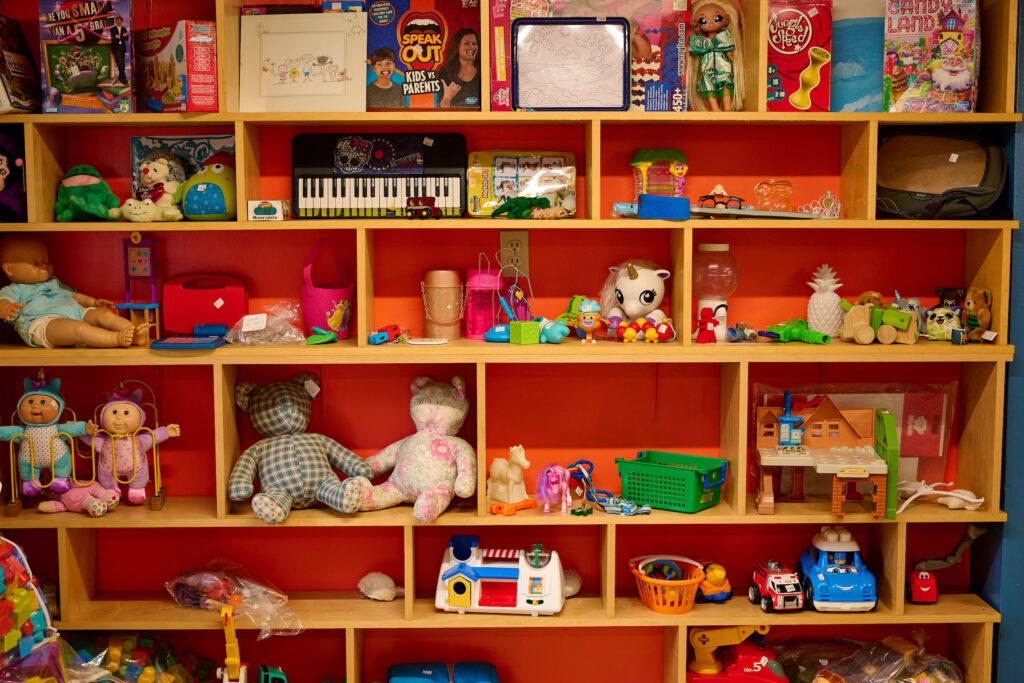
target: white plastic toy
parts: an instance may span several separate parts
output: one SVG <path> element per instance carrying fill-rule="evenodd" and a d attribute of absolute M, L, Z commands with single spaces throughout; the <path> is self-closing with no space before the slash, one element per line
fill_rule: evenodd
<path fill-rule="evenodd" d="M 486 489 L 488 499 L 504 503 L 517 503 L 528 498 L 524 482 L 523 470 L 530 468 L 530 462 L 526 459 L 525 450 L 522 445 L 510 446 L 508 459 L 498 458 L 494 459 L 490 465 Z"/>
<path fill-rule="evenodd" d="M 905 499 L 896 512 L 898 514 L 904 511 L 911 502 L 920 497 L 927 496 L 938 496 L 935 502 L 946 506 L 951 509 L 977 510 L 985 501 L 984 497 L 976 497 L 974 493 L 965 489 L 944 490 L 937 487 L 953 487 L 953 482 L 928 484 L 923 480 L 919 482 L 902 481 L 898 482 L 898 496 Z"/>
<path fill-rule="evenodd" d="M 451 536 L 440 570 L 436 589 L 435 608 L 452 612 L 513 613 L 540 615 L 551 615 L 560 612 L 567 596 L 576 591 L 567 590 L 561 563 L 557 551 L 548 551 L 540 544 L 533 544 L 526 550 L 502 549 L 484 549 L 479 547 L 479 537 L 474 535 Z"/>

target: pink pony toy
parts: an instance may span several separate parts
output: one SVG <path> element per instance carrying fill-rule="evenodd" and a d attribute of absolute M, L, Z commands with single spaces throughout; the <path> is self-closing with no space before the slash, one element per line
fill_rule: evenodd
<path fill-rule="evenodd" d="M 569 486 L 569 473 L 565 467 L 558 465 L 549 465 L 541 471 L 538 478 L 537 493 L 537 501 L 544 503 L 544 513 L 550 512 L 551 505 L 557 505 L 561 500 L 561 513 L 567 514 L 572 504 Z"/>

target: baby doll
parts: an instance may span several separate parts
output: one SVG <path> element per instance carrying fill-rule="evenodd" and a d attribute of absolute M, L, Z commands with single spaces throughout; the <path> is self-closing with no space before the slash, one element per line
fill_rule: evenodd
<path fill-rule="evenodd" d="M 97 431 L 94 436 L 79 437 L 82 442 L 91 446 L 100 455 L 96 478 L 103 488 L 120 491 L 119 482 L 129 481 L 127 495 L 129 503 L 137 505 L 147 500 L 145 488 L 149 481 L 148 452 L 153 445 L 161 443 L 172 437 L 179 437 L 181 432 L 179 425 L 172 424 L 150 431 L 143 428 L 146 416 L 142 406 L 142 389 L 129 392 L 119 389 L 110 394 L 106 403 L 100 408 L 100 424 L 103 431 Z"/>
<path fill-rule="evenodd" d="M 741 26 L 738 11 L 731 0 L 696 0 L 691 6 L 691 24 L 692 30 L 689 43 L 688 78 L 691 108 L 698 111 L 742 111 L 742 97 L 744 85 Z"/>
<path fill-rule="evenodd" d="M 19 446 L 17 465 L 22 484 L 22 493 L 26 498 L 38 495 L 42 490 L 38 483 L 41 469 L 51 469 L 52 482 L 47 491 L 57 494 L 64 494 L 72 487 L 69 479 L 73 465 L 70 450 L 64 437 L 56 436 L 62 432 L 73 438 L 95 433 L 96 425 L 92 422 L 71 422 L 59 424 L 65 404 L 59 392 L 60 380 L 55 379 L 47 383 L 41 372 L 36 379 L 26 378 L 23 383 L 24 393 L 18 402 L 17 413 L 24 426 L 0 426 L 0 441 L 12 441 L 18 438 Z"/>
<path fill-rule="evenodd" d="M 567 469 L 559 465 L 549 465 L 542 470 L 538 476 L 537 493 L 537 500 L 544 504 L 544 513 L 550 512 L 551 505 L 558 505 L 561 501 L 561 511 L 564 515 L 571 509 L 572 504 L 569 486 L 569 477 Z"/>
<path fill-rule="evenodd" d="M 119 490 L 106 489 L 96 481 L 87 486 L 74 486 L 55 500 L 41 501 L 38 507 L 39 511 L 45 513 L 54 513 L 68 511 L 85 513 L 93 517 L 101 517 L 114 508 L 120 500 L 120 494 Z"/>
<path fill-rule="evenodd" d="M 54 277 L 46 246 L 36 237 L 26 234 L 13 234 L 0 240 L 0 266 L 11 283 L 0 290 L 0 320 L 7 320 L 29 346 L 48 348 L 81 344 L 97 348 L 128 347 L 134 342 L 141 344 L 145 339 L 141 325 L 137 328 L 132 323 L 116 314 L 110 301 L 93 297 L 70 289 Z"/>

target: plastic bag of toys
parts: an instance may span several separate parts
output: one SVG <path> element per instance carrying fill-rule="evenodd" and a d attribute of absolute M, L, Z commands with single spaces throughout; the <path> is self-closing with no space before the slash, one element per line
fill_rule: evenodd
<path fill-rule="evenodd" d="M 24 551 L 15 543 L 0 535 L 0 615 L 6 615 L 8 623 L 2 634 L 0 650 L 0 667 L 25 657 L 43 644 L 46 639 L 56 635 L 45 599 L 38 581 L 32 572 Z M 17 635 L 17 640 L 11 640 L 12 634 Z"/>
<path fill-rule="evenodd" d="M 11 663 L 0 671 L 0 683 L 86 683 L 125 683 L 123 679 L 92 663 L 84 662 L 68 643 L 60 638 L 54 637 L 45 641 L 28 655 Z"/>
<path fill-rule="evenodd" d="M 829 664 L 818 671 L 812 683 L 832 683 L 839 680 L 848 683 L 918 683 L 924 679 L 933 683 L 963 683 L 964 679 L 958 667 L 950 659 L 924 651 L 924 634 L 915 633 L 916 644 L 901 637 L 891 636 L 867 644 L 849 656 Z"/>
<path fill-rule="evenodd" d="M 214 683 L 217 665 L 213 660 L 197 656 L 190 652 L 179 652 L 167 642 L 157 642 L 151 635 L 134 633 L 75 633 L 69 637 L 71 645 L 87 663 L 114 673 L 130 683 L 150 681 L 173 681 L 177 683 Z"/>
<path fill-rule="evenodd" d="M 829 664 L 849 656 L 858 650 L 863 644 L 857 641 L 847 640 L 800 638 L 792 638 L 773 645 L 777 660 L 782 666 L 790 683 L 811 683 L 818 671 Z"/>
<path fill-rule="evenodd" d="M 222 607 L 232 607 L 237 618 L 247 619 L 260 630 L 259 640 L 275 635 L 297 635 L 303 631 L 303 627 L 297 615 L 288 605 L 287 595 L 243 566 L 223 559 L 214 559 L 206 569 L 186 572 L 164 584 L 168 591 L 178 605 L 184 607 L 211 610 L 219 614 Z"/>
<path fill-rule="evenodd" d="M 282 301 L 264 309 L 264 313 L 242 316 L 228 332 L 225 338 L 231 344 L 271 344 L 295 342 L 304 342 L 305 336 L 302 328 L 303 320 L 300 305 L 290 302 Z"/>

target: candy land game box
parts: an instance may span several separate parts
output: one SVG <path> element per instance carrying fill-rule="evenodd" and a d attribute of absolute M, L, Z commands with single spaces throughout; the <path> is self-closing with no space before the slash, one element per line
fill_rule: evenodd
<path fill-rule="evenodd" d="M 928 0 L 912 3 L 886 2 L 885 49 L 883 72 L 883 111 L 954 113 L 974 112 L 976 106 L 980 40 L 977 0 Z"/>
<path fill-rule="evenodd" d="M 370 0 L 366 3 L 367 23 L 366 110 L 420 109 L 449 108 L 479 110 L 481 103 L 480 13 L 478 0 Z"/>
<path fill-rule="evenodd" d="M 685 0 L 491 0 L 491 111 L 508 111 L 511 107 L 511 24 L 515 19 L 525 17 L 624 17 L 629 21 L 631 33 L 630 60 L 630 111 L 686 111 L 688 107 L 686 88 L 686 50 L 689 22 L 689 2 Z"/>
<path fill-rule="evenodd" d="M 129 113 L 133 111 L 133 83 L 132 0 L 39 0 L 40 58 L 44 113 Z"/>

